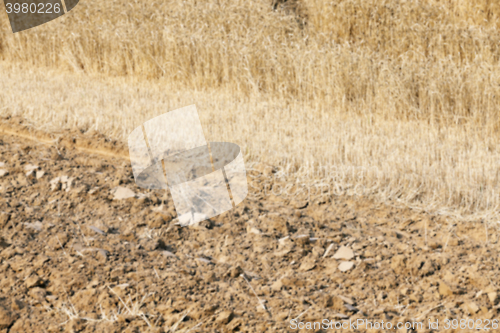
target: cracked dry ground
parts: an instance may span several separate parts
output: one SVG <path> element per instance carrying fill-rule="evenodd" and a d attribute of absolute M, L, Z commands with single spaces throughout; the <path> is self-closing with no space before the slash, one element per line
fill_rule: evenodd
<path fill-rule="evenodd" d="M 498 319 L 498 230 L 480 223 L 460 223 L 403 208 L 397 208 L 375 203 L 365 198 L 346 197 L 284 198 L 263 193 L 263 180 L 279 182 L 269 170 L 260 166 L 249 172 L 250 196 L 234 209 L 195 227 L 178 227 L 171 198 L 160 191 L 141 190 L 134 184 L 129 160 L 85 153 L 61 144 L 56 147 L 14 136 L 0 135 L 0 279 L 0 332 L 258 332 L 291 331 L 290 320 L 298 317 L 301 322 L 364 318 L 397 322 L 417 319 L 426 323 L 430 319 Z M 118 186 L 127 188 L 139 195 L 129 199 L 115 200 L 111 190 Z"/>

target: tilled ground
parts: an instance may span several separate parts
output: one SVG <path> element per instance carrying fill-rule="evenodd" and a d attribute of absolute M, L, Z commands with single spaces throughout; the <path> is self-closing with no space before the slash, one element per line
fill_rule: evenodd
<path fill-rule="evenodd" d="M 397 208 L 375 203 L 366 198 L 317 195 L 313 198 L 274 196 L 264 184 L 284 186 L 273 174 L 272 169 L 259 166 L 249 172 L 250 196 L 231 211 L 192 227 L 178 227 L 172 200 L 162 192 L 142 190 L 135 185 L 129 161 L 117 152 L 116 157 L 91 154 L 92 145 L 86 144 L 87 152 L 75 148 L 80 138 L 65 142 L 41 143 L 17 136 L 0 134 L 0 332 L 256 332 L 293 331 L 300 323 L 365 319 L 381 322 L 422 322 L 424 328 L 417 331 L 428 331 L 428 322 L 439 320 L 439 331 L 445 331 L 445 319 L 476 319 L 474 325 L 494 329 L 499 310 L 498 232 L 495 228 L 479 223 L 462 223 L 403 208 Z M 116 187 L 129 188 L 136 196 L 126 199 L 116 199 Z M 374 329 L 346 327 L 341 329 L 323 327 L 323 331 L 379 331 Z M 113 144 L 95 140 L 112 152 Z M 66 137 L 77 138 L 76 133 L 67 133 Z"/>

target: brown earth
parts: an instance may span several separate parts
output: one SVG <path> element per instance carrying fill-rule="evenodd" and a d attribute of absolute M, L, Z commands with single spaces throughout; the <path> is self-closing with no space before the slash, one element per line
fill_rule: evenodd
<path fill-rule="evenodd" d="M 176 225 L 176 215 L 172 200 L 161 191 L 142 190 L 135 185 L 124 145 L 76 132 L 47 135 L 33 131 L 12 119 L 3 119 L 0 128 L 0 332 L 258 332 L 293 331 L 290 321 L 295 318 L 302 322 L 366 318 L 375 321 L 421 321 L 427 329 L 428 320 L 461 319 L 493 320 L 498 318 L 499 298 L 498 230 L 490 225 L 452 221 L 447 218 L 373 202 L 369 198 L 316 195 L 312 198 L 271 195 L 262 185 L 283 186 L 287 183 L 275 176 L 272 168 L 259 165 L 248 172 L 250 194 L 246 200 L 231 211 L 192 227 L 183 228 Z M 134 191 L 135 198 L 115 199 L 115 187 L 124 187 Z M 371 331 L 361 327 L 357 331 Z"/>

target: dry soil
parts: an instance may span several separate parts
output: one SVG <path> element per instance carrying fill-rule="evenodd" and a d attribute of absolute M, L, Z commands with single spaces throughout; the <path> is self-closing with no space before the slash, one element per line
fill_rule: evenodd
<path fill-rule="evenodd" d="M 231 211 L 191 227 L 178 227 L 172 199 L 165 192 L 144 190 L 135 185 L 125 147 L 97 136 L 90 137 L 77 132 L 66 132 L 55 135 L 36 133 L 15 119 L 3 119 L 0 126 L 0 332 L 264 332 L 293 331 L 290 321 L 307 322 L 329 320 L 421 321 L 427 330 L 428 320 L 462 319 L 493 320 L 498 318 L 499 298 L 498 230 L 492 225 L 455 221 L 442 217 L 374 202 L 370 198 L 320 195 L 287 197 L 274 195 L 262 185 L 283 186 L 293 181 L 275 177 L 275 168 L 258 165 L 248 171 L 249 197 Z M 116 199 L 116 187 L 132 190 L 134 197 Z M 357 331 L 370 331 L 362 327 Z"/>

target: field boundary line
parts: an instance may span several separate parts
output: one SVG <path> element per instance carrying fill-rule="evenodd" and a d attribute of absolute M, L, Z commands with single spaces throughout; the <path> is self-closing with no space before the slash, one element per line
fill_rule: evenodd
<path fill-rule="evenodd" d="M 63 138 L 64 133 L 58 134 L 53 137 L 48 133 L 30 128 L 22 124 L 14 124 L 14 121 L 5 120 L 0 123 L 0 134 L 21 138 L 47 145 L 62 146 L 68 149 L 75 149 L 82 152 L 90 154 L 95 154 L 103 156 L 129 160 L 128 151 L 122 151 L 122 149 L 103 148 L 93 148 L 83 144 L 78 144 L 78 141 L 84 141 L 88 143 L 97 141 L 83 135 L 79 135 L 79 140 L 75 143 L 70 140 Z M 73 137 L 72 133 L 67 129 L 67 136 Z"/>

